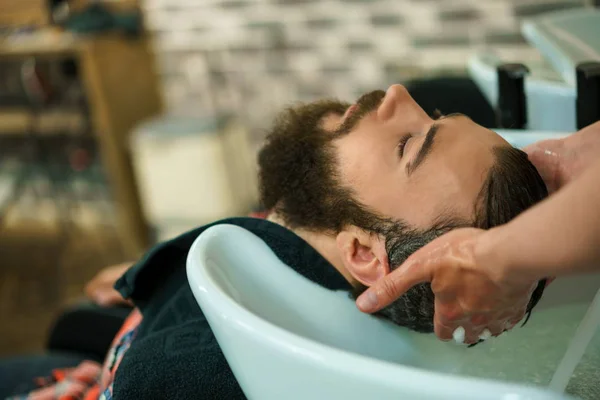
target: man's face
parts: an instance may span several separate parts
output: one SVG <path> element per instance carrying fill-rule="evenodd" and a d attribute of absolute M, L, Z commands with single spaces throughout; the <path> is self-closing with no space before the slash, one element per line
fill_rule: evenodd
<path fill-rule="evenodd" d="M 341 270 L 348 272 L 358 293 L 404 262 L 411 254 L 448 230 L 466 226 L 487 228 L 505 223 L 547 195 L 543 182 L 525 154 L 513 148 L 498 135 L 474 123 L 465 116 L 449 116 L 433 121 L 416 103 L 402 86 L 394 85 L 387 92 L 373 92 L 361 97 L 355 106 L 333 100 L 324 100 L 284 110 L 277 118 L 259 155 L 261 201 L 266 208 L 273 210 L 288 227 L 335 238 Z M 421 332 L 433 332 L 434 296 L 429 283 L 420 283 L 379 313 L 399 325 Z M 539 296 L 531 301 L 532 308 Z"/>
<path fill-rule="evenodd" d="M 347 128 L 348 133 L 334 141 L 341 182 L 354 191 L 356 200 L 384 216 L 403 221 L 416 228 L 429 228 L 442 216 L 471 220 L 474 212 L 475 201 L 491 166 L 494 162 L 493 147 L 509 145 L 499 135 L 478 125 L 465 116 L 449 116 L 434 120 L 427 115 L 411 97 L 402 85 L 393 85 L 385 94 L 376 92 L 366 95 L 370 100 L 351 106 L 343 116 L 329 114 L 323 122 L 323 127 L 329 131 Z M 358 115 L 363 116 L 352 124 Z M 370 110 L 364 116 L 365 109 Z"/>

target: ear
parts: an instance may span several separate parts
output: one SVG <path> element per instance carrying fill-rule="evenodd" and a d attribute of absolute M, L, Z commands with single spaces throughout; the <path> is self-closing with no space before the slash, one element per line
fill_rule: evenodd
<path fill-rule="evenodd" d="M 385 239 L 378 235 L 366 232 L 354 226 L 351 226 L 346 228 L 337 235 L 336 241 L 344 266 L 355 279 L 366 286 L 370 286 L 390 272 L 387 254 L 385 247 Z"/>

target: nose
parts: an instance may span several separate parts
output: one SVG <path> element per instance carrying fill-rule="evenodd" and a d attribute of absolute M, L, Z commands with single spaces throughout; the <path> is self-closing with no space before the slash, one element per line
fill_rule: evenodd
<path fill-rule="evenodd" d="M 379 107 L 377 111 L 378 117 L 383 120 L 387 120 L 394 116 L 394 114 L 399 103 L 404 101 L 411 96 L 410 95 L 404 85 L 396 84 L 391 86 L 387 89 L 386 94 Z"/>

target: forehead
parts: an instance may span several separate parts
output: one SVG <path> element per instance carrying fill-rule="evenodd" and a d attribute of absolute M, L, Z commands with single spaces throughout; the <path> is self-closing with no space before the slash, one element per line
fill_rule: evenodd
<path fill-rule="evenodd" d="M 473 215 L 475 203 L 495 158 L 491 150 L 497 146 L 508 145 L 499 135 L 478 125 L 466 117 L 462 116 L 425 121 L 419 129 L 413 126 L 409 129 L 402 123 L 381 123 L 374 115 L 368 115 L 356 125 L 349 134 L 336 140 L 338 166 L 342 181 L 353 189 L 359 201 L 382 214 L 404 220 L 415 226 L 428 227 L 437 217 L 449 215 L 469 220 Z M 434 145 L 426 161 L 409 177 L 406 173 L 406 163 L 415 157 L 432 122 L 439 125 Z M 408 132 L 416 135 L 404 157 L 398 156 L 398 142 Z M 340 124 L 340 116 L 334 116 L 322 122 L 331 128 Z M 412 124 L 412 120 L 407 120 L 407 124 Z"/>

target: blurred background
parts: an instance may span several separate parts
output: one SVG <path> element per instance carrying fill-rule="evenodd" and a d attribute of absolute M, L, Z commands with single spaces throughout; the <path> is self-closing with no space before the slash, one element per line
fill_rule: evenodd
<path fill-rule="evenodd" d="M 0 0 L 0 356 L 44 349 L 49 328 L 62 308 L 81 301 L 84 286 L 103 266 L 135 259 L 153 244 L 201 224 L 232 215 L 244 215 L 257 210 L 255 154 L 275 113 L 289 103 L 333 96 L 350 102 L 365 92 L 404 82 L 425 109 L 439 107 L 443 113 L 453 111 L 433 101 L 470 93 L 471 104 L 460 105 L 475 112 L 480 123 L 493 127 L 493 112 L 467 77 L 466 62 L 473 52 L 491 48 L 502 60 L 535 63 L 542 58 L 518 33 L 521 19 L 549 11 L 585 6 L 584 0 L 83 0 Z"/>

